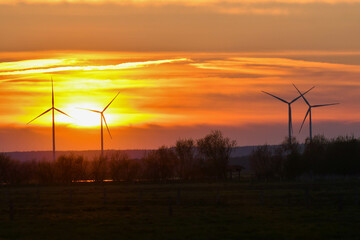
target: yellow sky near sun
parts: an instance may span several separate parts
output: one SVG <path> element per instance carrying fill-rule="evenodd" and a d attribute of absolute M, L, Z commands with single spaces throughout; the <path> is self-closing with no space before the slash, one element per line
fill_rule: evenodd
<path fill-rule="evenodd" d="M 184 58 L 153 60 L 137 62 L 126 62 L 117 64 L 99 65 L 86 65 L 83 60 L 78 60 L 73 57 L 68 59 L 46 59 L 24 60 L 12 62 L 6 62 L 0 63 L 0 76 L 4 76 L 3 80 L 10 86 L 12 81 L 16 82 L 20 81 L 22 85 L 26 86 L 28 92 L 34 92 L 39 94 L 39 97 L 30 101 L 43 103 L 47 102 L 49 104 L 43 106 L 44 111 L 49 108 L 50 86 L 49 77 L 54 73 L 56 100 L 57 105 L 61 105 L 63 110 L 74 118 L 72 119 L 60 114 L 57 118 L 57 122 L 65 124 L 67 123 L 75 127 L 91 127 L 100 125 L 100 118 L 93 113 L 77 109 L 80 108 L 88 108 L 98 110 L 102 110 L 114 93 L 124 88 L 130 87 L 134 88 L 139 87 L 147 87 L 152 85 L 144 81 L 139 80 L 134 83 L 126 79 L 121 79 L 121 85 L 114 84 L 108 79 L 101 79 L 108 75 L 121 74 L 119 70 L 129 71 L 140 68 L 146 68 L 152 65 L 156 65 L 170 63 L 187 61 L 189 60 Z M 126 99 L 122 93 L 117 100 L 122 102 L 121 109 L 123 113 L 120 118 L 109 110 L 106 113 L 106 118 L 109 123 L 113 123 L 116 119 L 117 124 L 121 125 L 140 122 L 150 118 L 152 114 L 134 112 L 133 110 L 126 107 Z M 69 91 L 77 90 L 84 92 L 92 91 L 90 97 L 73 95 L 65 101 L 58 100 Z M 50 119 L 50 114 L 36 120 L 35 124 L 47 124 Z M 22 78 L 17 80 L 5 78 L 10 76 L 20 77 Z M 40 107 L 34 107 L 34 115 L 39 111 Z M 24 120 L 30 116 L 22 116 L 18 118 Z M 91 78 L 83 77 L 91 74 Z M 82 81 L 76 86 L 76 81 Z M 11 90 L 16 92 L 16 86 Z M 103 90 L 110 91 L 105 94 Z M 105 57 L 100 54 L 94 54 Z M 32 80 L 25 80 L 35 78 Z"/>

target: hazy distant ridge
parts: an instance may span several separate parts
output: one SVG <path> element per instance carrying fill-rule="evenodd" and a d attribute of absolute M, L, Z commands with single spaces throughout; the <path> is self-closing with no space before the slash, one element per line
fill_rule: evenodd
<path fill-rule="evenodd" d="M 7 152 L 8 155 L 15 159 L 22 161 L 28 161 L 36 159 L 37 160 L 48 159 L 52 159 L 52 151 L 30 151 L 28 152 Z M 59 156 L 61 155 L 73 153 L 77 155 L 81 155 L 90 160 L 96 156 L 99 156 L 100 152 L 99 150 L 87 150 L 85 151 L 57 151 L 56 155 Z M 245 146 L 241 147 L 237 147 L 232 150 L 231 158 L 243 157 L 250 155 L 253 150 L 257 146 Z M 111 153 L 117 151 L 121 151 L 126 153 L 132 159 L 139 159 L 143 157 L 147 152 L 152 151 L 151 149 L 147 150 L 137 149 L 139 150 L 106 150 L 105 153 Z"/>

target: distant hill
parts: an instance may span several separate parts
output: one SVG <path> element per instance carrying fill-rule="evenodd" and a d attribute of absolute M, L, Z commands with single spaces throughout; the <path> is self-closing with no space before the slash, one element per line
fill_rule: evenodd
<path fill-rule="evenodd" d="M 231 165 L 241 165 L 248 169 L 249 169 L 249 156 L 251 153 L 257 146 L 243 146 L 241 147 L 235 147 L 232 152 L 230 162 Z M 47 159 L 52 159 L 52 151 L 30 151 L 28 152 L 7 152 L 6 154 L 15 159 L 22 161 L 40 160 Z M 100 155 L 100 150 L 87 150 L 85 151 L 57 151 L 56 153 L 57 157 L 63 155 L 70 154 L 72 153 L 76 155 L 81 155 L 90 160 L 95 157 Z M 105 154 L 110 154 L 116 151 L 120 151 L 126 153 L 132 159 L 140 159 L 146 155 L 146 153 L 152 151 L 151 149 L 147 150 L 138 149 L 136 150 L 104 150 Z M 275 145 L 270 147 L 276 147 Z"/>
<path fill-rule="evenodd" d="M 26 152 L 7 152 L 8 155 L 15 159 L 22 161 L 38 160 L 47 159 L 52 159 L 52 151 L 28 151 Z M 72 153 L 77 155 L 81 155 L 88 159 L 91 159 L 95 157 L 100 155 L 100 150 L 87 150 L 85 151 L 57 151 L 55 155 L 59 156 Z M 151 149 L 147 150 L 139 149 L 133 150 L 107 150 L 103 151 L 107 154 L 111 154 L 113 152 L 118 151 L 125 152 L 132 159 L 139 159 L 143 157 L 147 152 L 152 151 Z M 244 146 L 242 147 L 237 147 L 233 149 L 231 156 L 233 158 L 246 156 L 250 155 L 253 150 L 257 146 Z"/>
<path fill-rule="evenodd" d="M 47 159 L 52 159 L 52 151 L 29 151 L 27 152 L 7 152 L 6 154 L 15 159 L 22 161 L 40 160 Z M 100 155 L 100 151 L 98 150 L 87 150 L 83 151 L 57 151 L 56 154 L 57 157 L 63 155 L 72 154 L 84 156 L 85 158 L 90 160 L 94 158 L 95 157 Z M 152 150 L 121 150 L 119 151 L 124 152 L 132 159 L 139 159 L 143 157 L 146 153 L 147 152 Z M 105 154 L 110 154 L 119 150 L 104 150 Z"/>

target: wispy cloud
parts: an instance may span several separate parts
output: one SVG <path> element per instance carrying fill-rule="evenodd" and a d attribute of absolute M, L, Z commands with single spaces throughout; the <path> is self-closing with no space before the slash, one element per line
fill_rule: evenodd
<path fill-rule="evenodd" d="M 360 73 L 360 65 L 339 64 L 323 62 L 307 61 L 301 60 L 297 60 L 285 58 L 269 58 L 259 57 L 255 58 L 251 57 L 237 57 L 224 60 L 211 60 L 206 62 L 198 63 L 192 63 L 190 64 L 198 68 L 225 71 L 229 71 L 252 74 L 273 75 L 281 75 L 288 74 L 291 70 L 288 68 L 299 68 L 312 70 L 319 69 L 333 71 L 349 72 Z"/>
<path fill-rule="evenodd" d="M 35 63 L 33 63 L 29 60 L 24 66 L 24 61 L 22 61 L 15 63 L 0 65 L 0 71 L 0 75 L 17 75 L 28 74 L 49 73 L 53 72 L 74 71 L 94 71 L 113 70 L 130 69 L 144 67 L 151 65 L 156 65 L 160 64 L 169 63 L 189 61 L 189 59 L 185 58 L 181 58 L 177 59 L 156 60 L 140 62 L 132 62 L 122 63 L 114 65 L 90 66 L 66 66 L 47 68 L 38 68 L 22 70 L 6 71 L 1 72 L 3 70 L 18 69 L 19 67 L 28 68 L 36 66 L 40 63 L 43 63 L 43 67 L 51 65 L 58 63 L 62 64 L 65 61 L 57 60 L 35 60 L 34 59 Z"/>

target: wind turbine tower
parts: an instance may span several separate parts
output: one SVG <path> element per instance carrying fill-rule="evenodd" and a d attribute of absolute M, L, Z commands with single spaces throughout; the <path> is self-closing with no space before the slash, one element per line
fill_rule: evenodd
<path fill-rule="evenodd" d="M 103 126 L 103 122 L 105 123 L 107 130 L 109 134 L 110 138 L 112 138 L 105 118 L 104 113 L 106 110 L 110 105 L 116 98 L 119 94 L 120 92 L 117 93 L 117 94 L 108 104 L 102 111 L 89 109 L 83 108 L 79 108 L 81 109 L 93 112 L 98 113 L 100 114 L 101 126 L 101 156 L 103 156 Z"/>
<path fill-rule="evenodd" d="M 55 109 L 54 96 L 54 92 L 53 79 L 51 76 L 52 90 L 52 107 L 39 115 L 27 123 L 28 125 L 36 119 L 49 112 L 50 111 L 52 111 L 52 134 L 53 152 L 53 160 L 54 162 L 56 158 L 55 157 L 55 111 L 57 111 L 71 118 L 69 115 L 60 110 L 56 108 Z"/>
<path fill-rule="evenodd" d="M 262 92 L 275 98 L 279 100 L 284 103 L 288 104 L 288 128 L 289 140 L 289 144 L 291 144 L 292 134 L 293 130 L 292 125 L 292 119 L 291 104 L 293 103 L 301 97 L 301 95 L 300 95 L 292 100 L 291 101 L 287 101 L 281 98 L 267 92 L 263 91 Z M 304 93 L 304 95 L 313 89 L 315 87 L 313 87 Z"/>
<path fill-rule="evenodd" d="M 319 105 L 311 105 L 304 96 L 305 95 L 301 93 L 297 87 L 293 84 L 293 85 L 299 93 L 305 102 L 308 106 L 308 111 L 306 113 L 305 117 L 303 121 L 300 129 L 299 132 L 301 131 L 305 121 L 308 115 L 309 115 L 309 126 L 310 142 L 312 142 L 312 119 L 311 112 L 312 108 L 322 107 L 334 105 L 340 104 L 338 103 L 323 104 Z"/>

